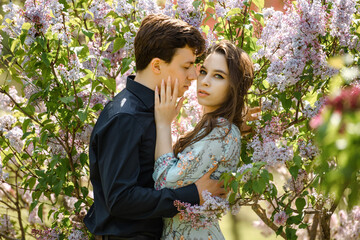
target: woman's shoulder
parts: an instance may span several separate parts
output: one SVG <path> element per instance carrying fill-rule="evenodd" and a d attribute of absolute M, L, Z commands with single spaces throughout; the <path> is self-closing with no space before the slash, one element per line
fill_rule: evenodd
<path fill-rule="evenodd" d="M 229 122 L 228 119 L 227 119 L 223 117 L 218 117 L 217 120 L 218 125 L 217 129 L 220 131 L 225 132 L 226 134 L 230 132 L 231 134 L 240 135 L 241 135 L 239 128 L 234 124 Z"/>

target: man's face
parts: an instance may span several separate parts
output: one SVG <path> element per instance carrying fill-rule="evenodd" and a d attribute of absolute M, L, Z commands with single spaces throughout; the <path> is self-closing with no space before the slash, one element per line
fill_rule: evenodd
<path fill-rule="evenodd" d="M 196 58 L 196 56 L 190 48 L 186 46 L 187 47 L 177 49 L 173 58 L 170 63 L 164 63 L 161 67 L 161 79 L 167 80 L 170 75 L 172 83 L 172 90 L 173 90 L 175 79 L 178 79 L 178 97 L 182 96 L 186 90 L 188 90 L 191 84 L 191 81 L 196 79 L 197 75 L 196 76 L 196 71 L 194 63 Z"/>

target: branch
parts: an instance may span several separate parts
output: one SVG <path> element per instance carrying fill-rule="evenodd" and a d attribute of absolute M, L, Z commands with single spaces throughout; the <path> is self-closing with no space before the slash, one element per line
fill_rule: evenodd
<path fill-rule="evenodd" d="M 266 215 L 265 213 L 264 215 L 264 208 L 263 210 L 259 204 L 254 204 L 253 206 L 252 204 L 252 209 L 260 218 L 263 222 L 275 232 L 277 232 L 279 229 L 279 227 L 275 225 L 272 221 L 270 221 Z M 287 239 L 286 236 L 286 235 L 282 230 L 279 235 L 285 239 Z"/>
<path fill-rule="evenodd" d="M 20 240 L 16 238 L 13 238 L 4 234 L 0 232 L 0 237 L 10 240 Z"/>

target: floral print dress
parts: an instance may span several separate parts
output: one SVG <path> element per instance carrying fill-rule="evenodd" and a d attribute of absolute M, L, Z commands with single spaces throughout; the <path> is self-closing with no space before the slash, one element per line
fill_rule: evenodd
<path fill-rule="evenodd" d="M 211 176 L 212 179 L 219 179 L 222 173 L 231 171 L 235 171 L 240 158 L 241 142 L 240 143 L 241 135 L 239 129 L 234 125 L 230 125 L 226 119 L 222 118 L 218 118 L 219 126 L 215 128 L 205 137 L 199 141 L 194 143 L 186 148 L 175 157 L 173 153 L 167 153 L 159 157 L 155 162 L 155 167 L 153 175 L 156 189 L 169 188 L 173 189 L 185 186 L 195 182 L 211 169 L 216 166 L 219 166 Z M 181 221 L 178 214 L 172 218 L 164 218 L 164 228 L 162 238 L 166 240 L 181 239 L 189 240 L 202 239 L 206 240 L 210 239 L 214 240 L 225 239 L 220 229 L 218 221 L 213 223 L 211 227 L 196 229 L 192 227 L 190 222 Z"/>

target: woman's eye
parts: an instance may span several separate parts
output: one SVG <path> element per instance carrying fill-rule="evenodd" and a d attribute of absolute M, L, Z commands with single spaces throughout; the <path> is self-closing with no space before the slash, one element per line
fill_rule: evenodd
<path fill-rule="evenodd" d="M 206 75 L 206 71 L 204 70 L 200 70 L 200 75 Z"/>
<path fill-rule="evenodd" d="M 215 77 L 219 79 L 224 79 L 224 77 L 223 76 L 219 74 L 215 74 Z"/>

